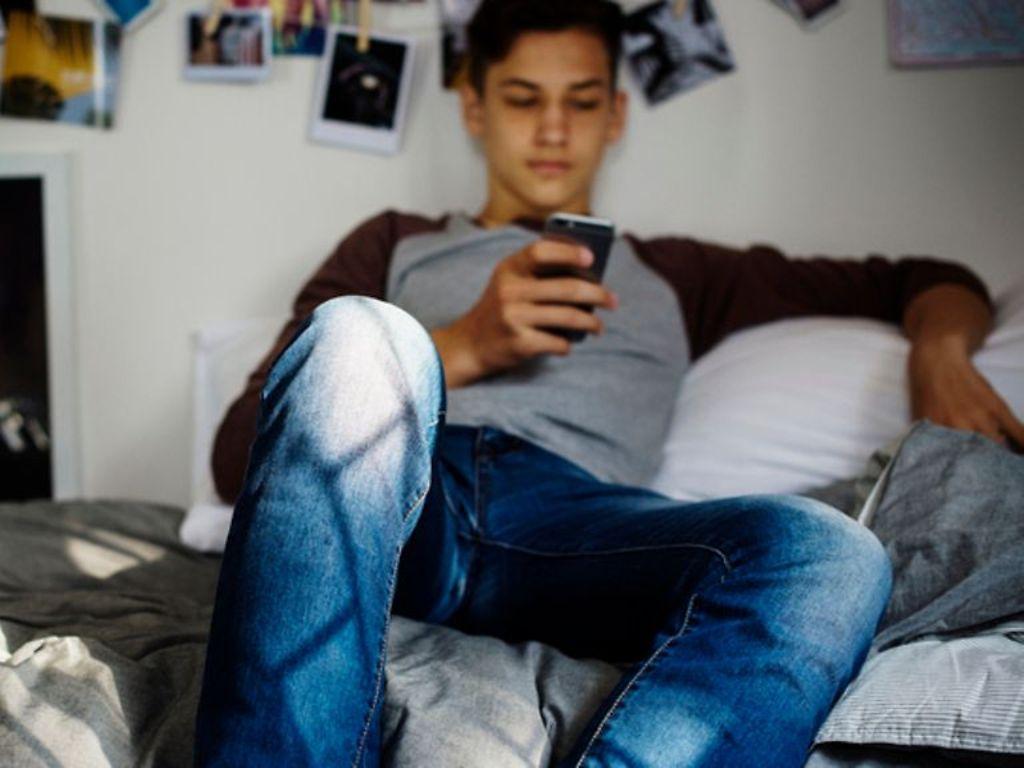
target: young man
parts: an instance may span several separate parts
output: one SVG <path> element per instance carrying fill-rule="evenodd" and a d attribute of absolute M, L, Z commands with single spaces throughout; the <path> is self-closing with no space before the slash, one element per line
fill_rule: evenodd
<path fill-rule="evenodd" d="M 390 211 L 371 219 L 346 238 L 299 294 L 293 318 L 220 425 L 213 460 L 218 491 L 236 505 L 218 589 L 197 724 L 197 765 L 377 765 L 385 651 L 390 612 L 508 639 L 547 641 L 568 653 L 633 664 L 563 762 L 564 766 L 800 766 L 816 729 L 866 653 L 891 585 L 887 558 L 874 536 L 829 507 L 798 497 L 750 497 L 687 505 L 641 488 L 655 467 L 677 388 L 688 363 L 734 329 L 783 317 L 811 314 L 863 315 L 901 322 L 914 343 L 911 364 L 915 414 L 1020 443 L 1024 430 L 969 362 L 992 322 L 986 290 L 969 271 L 933 260 L 791 260 L 766 247 L 742 252 L 683 238 L 617 238 L 603 284 L 536 275 L 546 265 L 585 265 L 586 250 L 540 238 L 542 219 L 555 210 L 589 214 L 591 187 L 605 150 L 625 129 L 626 95 L 615 88 L 621 10 L 606 0 L 485 0 L 470 28 L 471 73 L 461 93 L 466 128 L 482 144 L 489 170 L 488 197 L 477 217 L 457 213 L 433 219 Z M 591 334 L 575 346 L 544 328 L 582 328 Z"/>

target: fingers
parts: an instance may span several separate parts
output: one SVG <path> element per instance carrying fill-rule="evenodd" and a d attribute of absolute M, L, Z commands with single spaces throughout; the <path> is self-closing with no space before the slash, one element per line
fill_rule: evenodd
<path fill-rule="evenodd" d="M 513 300 L 538 303 L 587 304 L 614 310 L 618 305 L 618 300 L 614 293 L 601 284 L 578 278 L 568 277 L 519 280 L 511 290 Z"/>
<path fill-rule="evenodd" d="M 1024 448 L 1024 424 L 1018 419 L 1005 401 L 985 378 L 979 372 L 978 377 L 983 387 L 984 394 L 982 396 L 983 404 L 992 423 L 992 429 L 997 433 L 996 441 L 1006 446 L 1014 445 L 1019 450 Z"/>
<path fill-rule="evenodd" d="M 563 241 L 542 238 L 535 241 L 515 254 L 511 260 L 511 264 L 517 273 L 524 275 L 533 275 L 540 269 L 547 267 L 560 266 L 578 268 L 584 268 L 590 266 L 593 261 L 593 254 L 584 246 Z"/>
<path fill-rule="evenodd" d="M 517 353 L 523 357 L 528 358 L 544 354 L 553 354 L 565 356 L 570 353 L 572 346 L 571 342 L 560 336 L 534 328 L 525 328 L 518 336 L 515 343 Z"/>
<path fill-rule="evenodd" d="M 1004 407 L 996 414 L 998 421 L 1000 430 L 1004 438 L 1009 438 L 1001 440 L 1003 443 L 1012 445 L 1018 452 L 1024 451 L 1024 423 L 1017 419 L 1007 406 L 1000 399 L 1000 404 Z"/>
<path fill-rule="evenodd" d="M 566 305 L 523 304 L 516 307 L 515 314 L 518 322 L 536 329 L 547 327 L 581 330 L 592 333 L 601 334 L 604 330 L 604 323 L 596 316 L 590 312 Z"/>

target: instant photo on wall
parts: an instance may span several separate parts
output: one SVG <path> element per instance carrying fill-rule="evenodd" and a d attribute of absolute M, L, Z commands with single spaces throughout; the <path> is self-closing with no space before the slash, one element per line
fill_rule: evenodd
<path fill-rule="evenodd" d="M 45 16 L 13 11 L 8 16 L 0 102 L 0 113 L 9 116 L 32 118 L 108 128 L 113 127 L 120 62 L 121 27 L 112 23 L 54 16 Z"/>
<path fill-rule="evenodd" d="M 414 44 L 411 38 L 377 35 L 371 36 L 369 49 L 365 54 L 357 51 L 357 28 L 348 26 L 333 26 L 328 31 L 326 46 L 318 78 L 309 137 L 314 141 L 393 155 L 400 147 L 412 75 Z"/>
<path fill-rule="evenodd" d="M 208 81 L 259 81 L 269 77 L 271 58 L 271 17 L 268 9 L 228 10 L 222 12 L 214 32 L 207 34 L 205 27 L 208 14 L 196 11 L 186 14 L 184 35 L 185 57 L 184 75 L 186 79 Z"/>

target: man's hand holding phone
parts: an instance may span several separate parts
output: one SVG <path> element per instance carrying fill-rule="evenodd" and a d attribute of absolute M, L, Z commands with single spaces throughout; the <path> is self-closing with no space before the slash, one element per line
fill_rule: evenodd
<path fill-rule="evenodd" d="M 431 333 L 444 363 L 447 387 L 454 388 L 516 366 L 530 359 L 547 354 L 568 355 L 573 343 L 549 329 L 562 328 L 600 334 L 604 323 L 594 312 L 573 305 L 616 309 L 618 298 L 601 284 L 576 276 L 543 276 L 552 272 L 587 270 L 595 257 L 587 247 L 567 241 L 541 238 L 499 262 L 481 296 L 468 312 L 450 325 L 435 329 Z"/>

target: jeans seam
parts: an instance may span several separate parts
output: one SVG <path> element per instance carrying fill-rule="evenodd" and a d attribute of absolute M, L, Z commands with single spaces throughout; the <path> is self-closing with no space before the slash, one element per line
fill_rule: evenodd
<path fill-rule="evenodd" d="M 690 598 L 682 626 L 680 630 L 665 640 L 645 662 L 619 693 L 615 700 L 605 713 L 573 768 L 581 768 L 594 744 L 603 732 L 606 725 L 625 697 L 633 688 L 638 679 L 657 661 L 668 647 L 685 633 L 689 627 L 694 605 L 700 593 L 695 592 Z M 726 568 L 719 580 L 719 586 L 723 583 L 732 570 L 727 558 L 722 555 Z"/>
<path fill-rule="evenodd" d="M 358 765 L 365 748 L 365 741 L 372 723 L 373 713 L 380 698 L 384 668 L 386 661 L 386 654 L 390 625 L 391 610 L 401 555 L 401 545 L 397 549 L 388 584 L 388 597 L 385 607 L 385 618 L 381 644 L 378 651 L 378 661 L 374 676 L 374 693 L 360 737 L 354 759 L 352 764 L 354 768 Z M 428 486 L 418 493 L 415 499 L 401 515 L 403 529 L 414 510 L 423 503 L 430 487 L 428 482 Z"/>
<path fill-rule="evenodd" d="M 422 502 L 429 491 L 430 487 L 429 482 L 427 487 L 418 493 L 416 497 L 409 507 L 402 513 L 402 521 L 403 525 L 407 522 L 409 517 L 418 505 Z"/>
<path fill-rule="evenodd" d="M 385 605 L 385 617 L 381 643 L 378 650 L 378 660 L 374 676 L 374 693 L 370 703 L 352 764 L 353 768 L 357 768 L 361 760 L 365 747 L 365 742 L 371 726 L 375 709 L 380 698 L 384 671 L 386 660 L 386 653 L 389 635 L 391 612 L 396 579 L 400 560 L 401 548 L 399 547 L 396 552 L 388 584 L 388 598 Z"/>
<path fill-rule="evenodd" d="M 472 540 L 479 544 L 492 546 L 516 552 L 540 557 L 557 558 L 582 557 L 597 555 L 609 555 L 668 550 L 675 549 L 696 549 L 714 553 L 723 565 L 726 575 L 732 571 L 732 566 L 724 552 L 712 546 L 700 544 L 681 543 L 658 545 L 652 545 L 600 550 L 590 550 L 574 552 L 551 552 L 523 547 L 478 536 L 470 536 L 459 532 L 459 535 Z"/>

